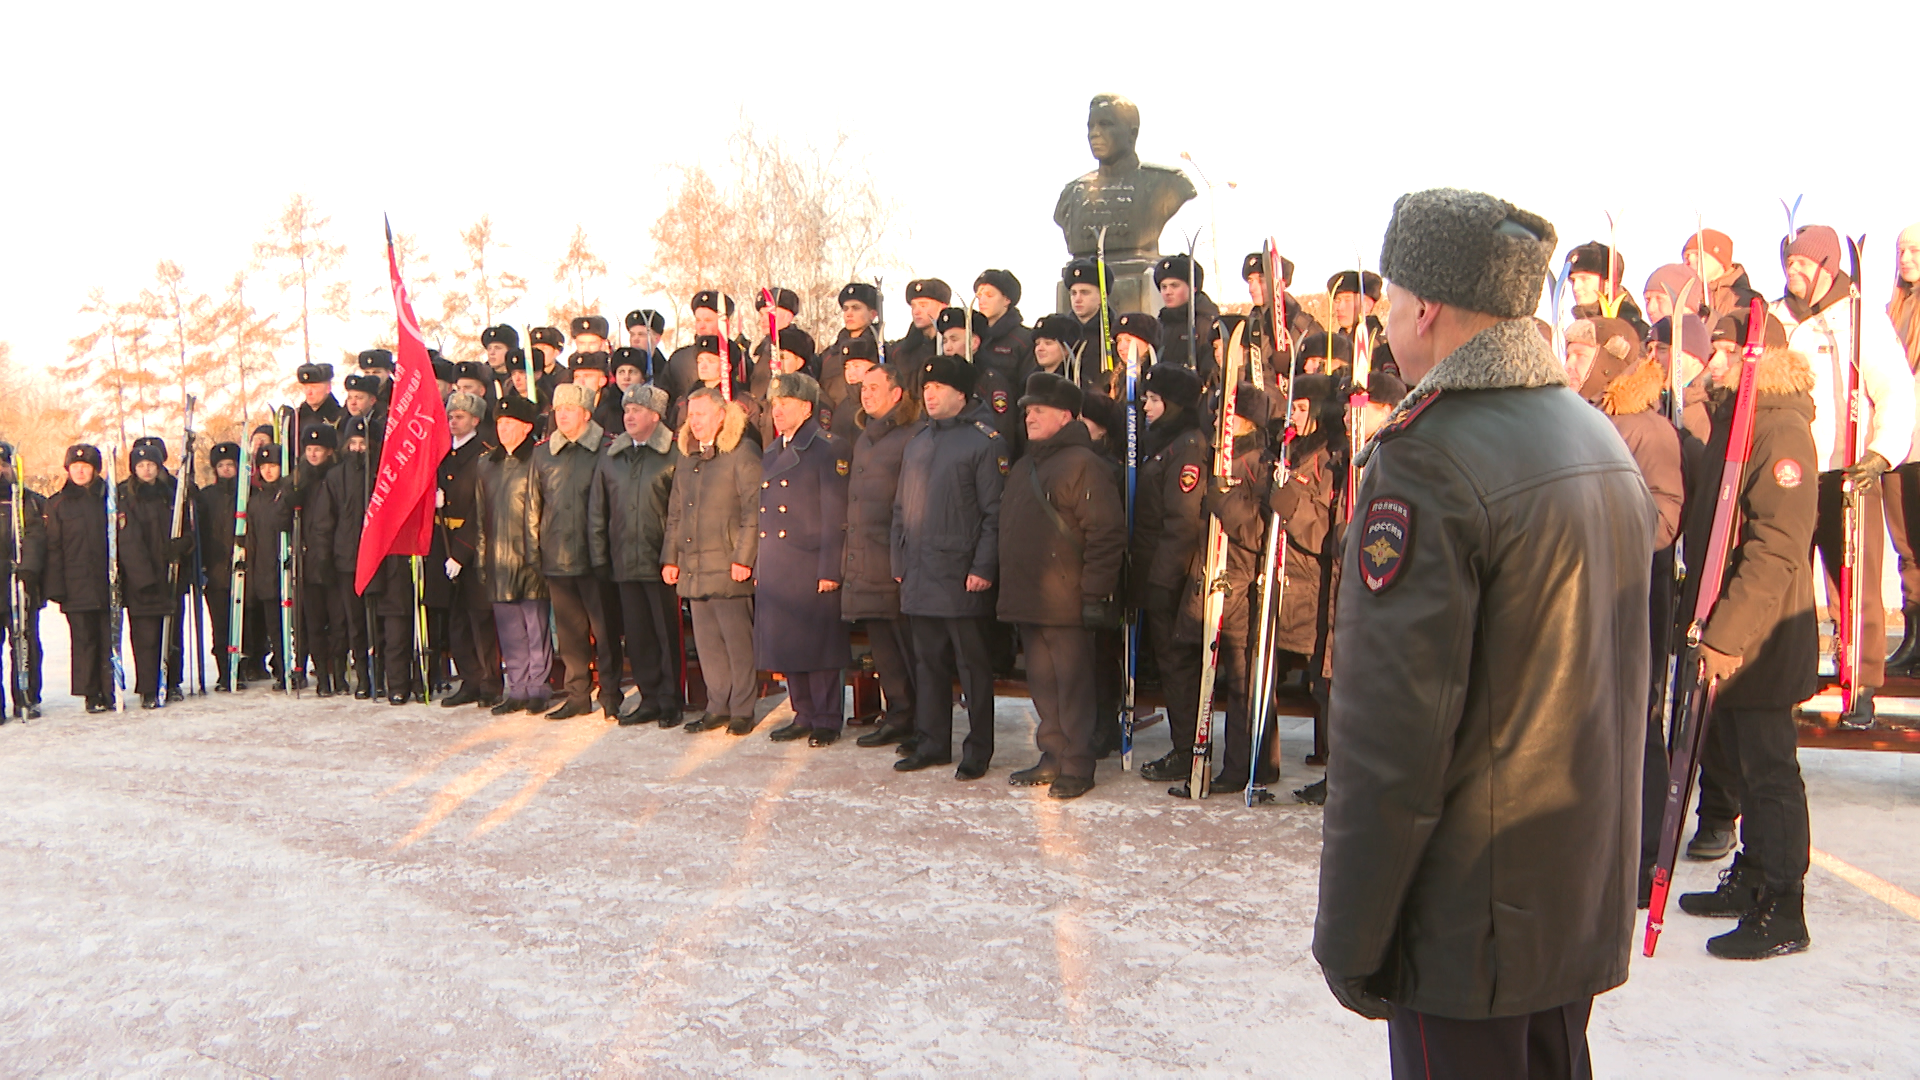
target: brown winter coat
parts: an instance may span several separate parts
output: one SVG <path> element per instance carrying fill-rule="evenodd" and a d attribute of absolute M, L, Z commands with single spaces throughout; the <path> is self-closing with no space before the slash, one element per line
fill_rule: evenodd
<path fill-rule="evenodd" d="M 1086 604 L 1114 596 L 1126 552 L 1125 509 L 1113 482 L 1111 465 L 1095 450 L 1086 426 L 1071 421 L 1053 438 L 1028 444 L 1026 455 L 1013 465 L 1002 495 L 999 537 L 1001 575 L 997 614 L 1002 622 L 1081 627 Z"/>
<path fill-rule="evenodd" d="M 731 564 L 754 567 L 758 549 L 757 524 L 762 467 L 759 447 L 745 439 L 749 419 L 737 400 L 728 404 L 715 444 L 702 451 L 692 433 L 690 422 L 678 433 L 681 461 L 675 468 L 661 557 L 662 566 L 678 566 L 677 595 L 690 599 L 737 598 L 754 595 L 753 581 L 732 581 Z"/>
<path fill-rule="evenodd" d="M 1658 510 L 1657 550 L 1672 544 L 1680 532 L 1686 489 L 1683 473 L 1681 440 L 1672 422 L 1657 411 L 1666 378 L 1659 364 L 1649 359 L 1615 377 L 1601 396 L 1600 407 L 1610 418 L 1638 465 Z"/>
<path fill-rule="evenodd" d="M 843 584 L 841 589 L 842 617 L 848 621 L 899 617 L 899 584 L 892 576 L 890 544 L 894 498 L 898 487 L 902 454 L 921 423 L 920 403 L 905 394 L 897 407 L 884 417 L 871 418 L 860 412 L 861 431 L 853 445 L 847 502 L 847 530 Z"/>

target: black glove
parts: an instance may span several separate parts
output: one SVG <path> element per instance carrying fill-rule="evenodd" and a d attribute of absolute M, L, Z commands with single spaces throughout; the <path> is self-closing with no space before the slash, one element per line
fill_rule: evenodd
<path fill-rule="evenodd" d="M 1337 978 L 1323 969 L 1329 988 L 1338 1001 L 1347 1009 L 1365 1018 L 1373 1020 L 1390 1020 L 1393 1015 L 1393 1005 L 1365 989 L 1366 977 Z"/>
<path fill-rule="evenodd" d="M 1122 618 L 1120 606 L 1114 598 L 1083 598 L 1082 609 L 1082 625 L 1085 630 L 1111 630 L 1121 626 Z"/>
<path fill-rule="evenodd" d="M 1875 489 L 1879 477 L 1889 470 L 1890 466 L 1886 459 L 1876 452 L 1869 451 L 1855 464 L 1842 470 L 1845 478 L 1857 492 L 1864 494 L 1870 493 Z"/>
<path fill-rule="evenodd" d="M 609 564 L 594 564 L 592 568 L 592 575 L 601 582 L 610 584 L 614 582 L 613 569 Z"/>
<path fill-rule="evenodd" d="M 178 561 L 186 558 L 191 555 L 195 545 L 195 540 L 190 534 L 169 539 L 167 550 L 170 561 Z"/>

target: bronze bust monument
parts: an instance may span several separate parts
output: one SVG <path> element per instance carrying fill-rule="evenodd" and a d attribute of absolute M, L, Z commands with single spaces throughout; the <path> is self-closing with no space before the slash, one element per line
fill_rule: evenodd
<path fill-rule="evenodd" d="M 1113 94 L 1097 94 L 1090 102 L 1087 126 L 1088 145 L 1098 163 L 1096 168 L 1064 186 L 1053 214 L 1073 259 L 1096 255 L 1099 228 L 1106 226 L 1105 254 L 1113 280 L 1109 293 L 1115 312 L 1150 310 L 1144 278 L 1159 256 L 1159 237 L 1165 225 L 1196 192 L 1190 180 L 1177 168 L 1141 163 L 1135 149 L 1139 131 L 1139 109 L 1130 100 Z"/>

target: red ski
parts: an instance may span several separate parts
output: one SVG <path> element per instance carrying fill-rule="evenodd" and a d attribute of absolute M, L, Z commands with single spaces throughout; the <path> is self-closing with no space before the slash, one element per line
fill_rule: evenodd
<path fill-rule="evenodd" d="M 1699 568 L 1699 583 L 1692 620 L 1676 668 L 1690 674 L 1673 700 L 1669 724 L 1672 746 L 1664 814 L 1649 906 L 1643 952 L 1652 957 L 1662 928 L 1674 867 L 1716 687 L 1701 684 L 1699 655 L 1704 629 L 1722 590 L 1738 512 L 1738 499 L 1752 442 L 1757 364 L 1763 351 L 1766 316 L 1764 302 L 1756 298 L 1751 302 L 1740 375 L 1720 483 L 1717 489 L 1707 549 Z"/>

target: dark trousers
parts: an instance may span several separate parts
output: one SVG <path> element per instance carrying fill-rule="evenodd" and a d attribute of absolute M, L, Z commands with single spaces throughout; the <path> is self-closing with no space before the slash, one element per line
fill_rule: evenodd
<path fill-rule="evenodd" d="M 588 708 L 594 697 L 593 675 L 590 666 L 597 657 L 601 677 L 602 698 L 618 702 L 620 670 L 616 639 L 607 623 L 600 582 L 591 576 L 552 576 L 547 578 L 556 634 L 556 643 L 565 671 L 565 699 L 579 708 Z"/>
<path fill-rule="evenodd" d="M 1920 559 L 1916 558 L 1914 543 L 1920 529 L 1915 527 L 1915 518 L 1920 516 L 1920 463 L 1908 462 L 1882 477 L 1882 504 L 1888 531 L 1897 559 L 1903 607 L 1920 606 Z"/>
<path fill-rule="evenodd" d="M 1114 629 L 1095 631 L 1093 646 L 1095 713 L 1094 741 L 1096 746 L 1111 749 L 1119 747 L 1119 713 L 1122 701 L 1125 677 L 1124 662 L 1125 638 L 1123 631 Z"/>
<path fill-rule="evenodd" d="M 962 745 L 962 761 L 984 764 L 991 761 L 994 749 L 994 680 L 988 634 L 989 619 L 978 617 L 948 618 L 916 615 L 908 617 L 916 663 L 917 702 L 915 712 L 919 752 L 939 756 L 950 756 L 953 736 L 952 687 L 958 678 L 965 694 L 970 729 Z"/>
<path fill-rule="evenodd" d="M 860 621 L 867 637 L 884 700 L 884 724 L 903 729 L 913 729 L 916 705 L 916 675 L 912 637 L 907 618 L 903 616 L 891 619 L 869 619 Z"/>
<path fill-rule="evenodd" d="M 1742 808 L 1741 837 L 1744 858 L 1761 866 L 1767 887 L 1782 892 L 1798 892 L 1810 862 L 1810 821 L 1804 783 L 1797 760 L 1797 732 L 1791 705 L 1765 709 L 1716 709 L 1710 724 L 1725 729 L 1733 761 L 1739 801 Z"/>
<path fill-rule="evenodd" d="M 1038 719 L 1035 737 L 1043 769 L 1051 769 L 1064 777 L 1092 779 L 1094 771 L 1093 745 L 1097 703 L 1095 649 L 1095 632 L 1078 627 L 1046 626 L 1023 623 L 1018 625 L 1024 649 L 1030 698 Z"/>
<path fill-rule="evenodd" d="M 757 705 L 758 676 L 754 658 L 752 597 L 698 599 L 690 601 L 697 655 L 707 695 L 707 712 L 715 716 L 752 717 Z"/>
<path fill-rule="evenodd" d="M 424 691 L 424 687 L 417 684 L 415 645 L 416 623 L 413 615 L 379 615 L 382 634 L 383 670 L 386 694 L 390 698 L 409 696 L 417 690 Z"/>
<path fill-rule="evenodd" d="M 301 587 L 301 602 L 299 606 L 300 630 L 300 645 L 303 666 L 310 661 L 316 678 L 325 678 L 330 674 L 343 674 L 335 670 L 336 663 L 334 645 L 339 620 L 344 619 L 344 605 L 338 600 L 339 588 L 332 585 L 307 583 Z"/>
<path fill-rule="evenodd" d="M 111 678 L 108 656 L 111 646 L 109 635 L 109 613 L 105 611 L 86 611 L 82 612 L 65 612 L 70 632 L 70 682 L 72 694 L 92 700 L 106 700 L 111 698 Z"/>
<path fill-rule="evenodd" d="M 1173 607 L 1147 609 L 1149 648 L 1143 651 L 1142 663 L 1153 663 L 1158 674 L 1168 719 L 1168 727 L 1174 750 L 1181 753 L 1191 753 L 1196 732 L 1200 675 L 1200 645 L 1177 640 L 1175 633 L 1176 611 Z"/>
<path fill-rule="evenodd" d="M 283 671 L 284 653 L 280 606 L 277 600 L 250 599 L 244 602 L 243 651 L 247 666 L 257 670 L 269 670 L 272 678 L 278 681 Z"/>
<path fill-rule="evenodd" d="M 216 685 L 229 686 L 230 662 L 231 592 L 208 589 L 204 594 L 210 631 L 208 646 L 212 662 Z"/>
<path fill-rule="evenodd" d="M 158 696 L 160 653 L 164 616 L 128 615 L 128 621 L 135 671 L 134 692 L 142 696 Z"/>
<path fill-rule="evenodd" d="M 454 606 L 450 610 L 450 636 L 454 661 L 461 680 L 462 689 L 475 688 L 485 697 L 499 696 L 502 686 L 500 653 L 493 609 L 490 603 L 476 605 L 457 587 Z"/>
<path fill-rule="evenodd" d="M 1650 610 L 1650 648 L 1648 722 L 1643 743 L 1643 780 L 1641 834 L 1641 870 L 1644 881 L 1649 879 L 1657 857 L 1668 776 L 1668 763 L 1664 709 L 1670 684 L 1667 660 L 1674 633 L 1675 609 L 1674 553 L 1671 547 L 1655 553 L 1651 569 Z"/>
<path fill-rule="evenodd" d="M 1592 1004 L 1590 997 L 1567 1005 L 1521 1016 L 1476 1020 L 1449 1019 L 1398 1007 L 1388 1024 L 1392 1074 L 1395 1080 L 1589 1080 L 1593 1076 L 1586 1035 Z"/>
<path fill-rule="evenodd" d="M 351 583 L 335 586 L 340 590 L 344 613 L 344 636 L 346 655 L 356 671 L 356 689 L 365 688 L 370 692 L 375 688 L 373 653 L 378 646 L 374 640 L 372 627 L 378 624 L 369 622 L 370 604 L 366 597 L 353 593 Z"/>
<path fill-rule="evenodd" d="M 842 668 L 821 671 L 784 673 L 789 693 L 789 700 L 795 714 L 795 723 L 815 731 L 840 731 L 844 723 L 844 701 Z"/>
<path fill-rule="evenodd" d="M 656 580 L 618 583 L 620 611 L 624 630 L 626 658 L 644 702 L 676 708 L 680 697 L 678 686 L 679 604 L 674 587 Z"/>
<path fill-rule="evenodd" d="M 1738 759 L 1731 745 L 1732 733 L 1723 725 L 1710 722 L 1702 748 L 1698 784 L 1700 792 L 1697 812 L 1699 828 L 1730 830 L 1741 814 L 1739 794 Z"/>
<path fill-rule="evenodd" d="M 1868 497 L 1862 500 L 1865 522 L 1865 542 L 1855 579 L 1861 592 L 1860 602 L 1862 633 L 1859 685 L 1876 689 L 1884 683 L 1885 637 L 1885 611 L 1880 589 L 1884 549 L 1887 538 L 1882 498 Z M 1814 539 L 1823 564 L 1830 608 L 1837 623 L 1845 617 L 1839 606 L 1839 573 L 1843 559 L 1844 540 L 1841 472 L 1822 472 L 1819 477 L 1818 519 Z"/>
<path fill-rule="evenodd" d="M 1217 775 L 1223 779 L 1245 780 L 1256 754 L 1252 742 L 1250 680 L 1252 653 L 1250 635 L 1251 605 L 1244 601 L 1228 604 L 1224 613 L 1217 654 L 1216 688 L 1226 696 L 1226 721 L 1223 732 L 1217 725 L 1213 730 L 1213 756 L 1221 763 Z M 1256 779 L 1261 783 L 1274 783 L 1279 776 L 1277 725 L 1268 724 L 1258 749 L 1259 773 Z M 1250 590 L 1236 585 L 1237 595 L 1245 597 Z"/>
<path fill-rule="evenodd" d="M 549 629 L 550 602 L 545 598 L 507 602 L 497 602 L 493 604 L 494 623 L 498 636 L 504 671 L 505 692 L 508 699 L 545 703 L 549 696 L 547 679 L 552 657 Z"/>
<path fill-rule="evenodd" d="M 25 614 L 23 640 L 14 639 L 11 617 L 0 622 L 0 641 L 9 651 L 6 656 L 8 667 L 4 683 L 4 696 L 0 696 L 0 712 L 4 712 L 8 703 L 22 707 L 27 704 L 38 704 L 40 700 L 40 675 L 41 653 L 38 631 L 38 609 L 29 608 Z M 21 664 L 22 685 L 15 685 L 15 663 Z"/>

